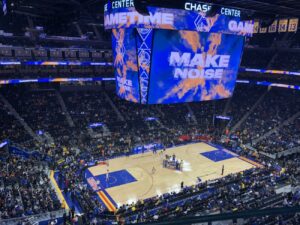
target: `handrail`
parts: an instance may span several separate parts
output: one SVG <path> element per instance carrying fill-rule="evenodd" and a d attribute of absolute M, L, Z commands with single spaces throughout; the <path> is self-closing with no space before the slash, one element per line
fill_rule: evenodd
<path fill-rule="evenodd" d="M 186 225 L 199 223 L 204 222 L 220 221 L 237 219 L 241 218 L 262 217 L 267 215 L 271 216 L 287 214 L 291 214 L 299 213 L 300 211 L 300 206 L 296 206 L 298 207 L 288 207 L 267 209 L 253 210 L 244 211 L 240 212 L 226 213 L 214 215 L 199 216 L 187 217 L 180 218 L 158 222 L 144 223 L 139 223 L 137 224 L 144 225 L 171 225 L 169 224 L 178 225 L 184 224 Z"/>
<path fill-rule="evenodd" d="M 57 218 L 62 217 L 65 211 L 64 209 L 61 209 L 56 211 L 50 212 L 42 213 L 34 215 L 25 216 L 21 217 L 6 219 L 1 219 L 0 217 L 0 223 L 1 225 L 5 225 L 16 224 L 16 222 L 21 221 L 32 219 L 34 218 L 35 219 L 41 221 L 49 219 L 54 217 Z"/>

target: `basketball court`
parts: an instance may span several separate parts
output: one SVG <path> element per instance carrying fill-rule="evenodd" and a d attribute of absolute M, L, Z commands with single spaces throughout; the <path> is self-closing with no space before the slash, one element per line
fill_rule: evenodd
<path fill-rule="evenodd" d="M 130 204 L 140 199 L 145 199 L 168 192 L 179 191 L 182 180 L 186 186 L 190 186 L 196 184 L 199 178 L 203 181 L 215 179 L 222 177 L 222 168 L 224 164 L 224 176 L 233 173 L 237 173 L 255 167 L 249 159 L 247 163 L 237 155 L 227 150 L 204 143 L 197 143 L 176 147 L 170 148 L 165 151 L 158 151 L 155 155 L 152 151 L 141 154 L 132 155 L 128 157 L 122 157 L 109 160 L 108 165 L 98 165 L 90 168 L 86 171 L 94 181 L 100 188 L 98 195 L 106 207 L 112 211 L 118 206 L 125 204 Z M 175 170 L 167 168 L 163 168 L 163 160 L 166 154 L 171 155 L 175 154 L 177 159 L 183 160 L 183 167 L 182 171 Z"/>

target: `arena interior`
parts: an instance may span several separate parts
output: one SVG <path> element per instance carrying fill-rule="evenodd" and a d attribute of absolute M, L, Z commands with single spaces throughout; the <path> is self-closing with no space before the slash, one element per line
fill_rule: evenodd
<path fill-rule="evenodd" d="M 300 37 L 299 28 L 300 2 L 296 0 L 216 0 L 212 1 L 136 0 L 0 0 L 0 225 L 117 225 L 130 224 L 272 225 L 300 225 Z M 174 77 L 168 77 L 172 71 L 164 62 L 176 65 Z M 167 56 L 169 48 L 174 52 Z M 195 22 L 190 19 L 197 15 Z"/>

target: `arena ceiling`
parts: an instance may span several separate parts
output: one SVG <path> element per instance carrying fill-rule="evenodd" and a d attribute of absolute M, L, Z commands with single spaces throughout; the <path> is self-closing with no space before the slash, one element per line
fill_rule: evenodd
<path fill-rule="evenodd" d="M 6 16 L 0 16 L 0 26 L 3 27 L 3 24 L 10 24 L 14 26 L 21 26 L 22 22 L 28 24 L 28 18 L 32 18 L 35 25 L 44 26 L 46 27 L 50 25 L 53 27 L 69 23 L 93 24 L 102 25 L 103 23 L 103 7 L 106 0 L 6 0 L 7 4 L 8 12 Z M 262 18 L 271 17 L 271 18 L 278 17 L 298 17 L 300 14 L 300 0 L 207 0 L 206 2 L 212 3 L 244 9 L 249 9 L 249 16 L 254 18 L 263 15 Z M 187 1 L 179 0 L 136 0 L 148 4 L 158 6 L 175 8 Z"/>
<path fill-rule="evenodd" d="M 7 0 L 9 7 L 15 13 L 22 13 L 28 15 L 40 17 L 45 17 L 63 15 L 67 16 L 73 14 L 74 12 L 79 13 L 89 13 L 93 15 L 95 13 L 103 13 L 103 6 L 106 0 Z M 246 9 L 250 9 L 256 12 L 264 13 L 268 14 L 290 16 L 300 16 L 300 0 L 208 0 L 210 1 L 203 1 L 213 3 Z M 153 4 L 157 5 L 161 4 L 175 7 L 185 1 L 179 0 L 140 0 L 149 4 Z"/>
<path fill-rule="evenodd" d="M 257 13 L 263 13 L 276 16 L 276 15 L 281 16 L 295 17 L 299 17 L 300 13 L 300 1 L 298 0 L 216 0 L 212 1 L 212 2 L 223 5 L 235 7 L 252 10 Z"/>

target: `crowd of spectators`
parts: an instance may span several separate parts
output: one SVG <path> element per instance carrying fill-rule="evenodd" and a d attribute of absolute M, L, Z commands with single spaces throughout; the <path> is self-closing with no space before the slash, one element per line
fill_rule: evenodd
<path fill-rule="evenodd" d="M 205 215 L 211 213 L 224 213 L 254 209 L 260 209 L 266 207 L 281 205 L 289 197 L 275 193 L 275 189 L 277 185 L 283 184 L 289 180 L 288 172 L 284 173 L 280 173 L 276 166 L 267 166 L 263 169 L 252 169 L 239 174 L 232 174 L 212 182 L 203 183 L 190 187 L 185 187 L 178 193 L 165 194 L 143 201 L 138 201 L 137 203 L 120 207 L 117 212 L 117 215 L 128 223 L 162 220 L 191 215 Z M 272 204 L 270 202 L 276 202 Z"/>
<path fill-rule="evenodd" d="M 51 186 L 48 176 L 45 171 L 45 167 L 39 161 L 32 159 L 24 159 L 20 157 L 10 155 L 0 162 L 0 204 L 0 218 L 3 219 L 26 216 L 54 211 L 61 208 L 61 204 L 56 195 L 53 188 Z"/>
<path fill-rule="evenodd" d="M 242 59 L 241 66 L 249 68 L 251 68 L 266 69 L 270 61 L 276 52 L 275 51 L 270 49 L 268 50 L 263 50 L 255 49 L 249 48 L 251 49 L 245 49 Z"/>
<path fill-rule="evenodd" d="M 261 101 L 254 110 L 245 121 L 237 130 L 237 132 L 240 136 L 244 144 L 250 143 L 254 140 L 260 137 L 264 134 L 280 125 L 285 121 L 300 111 L 297 102 L 299 102 L 299 92 L 286 89 L 270 89 Z"/>
<path fill-rule="evenodd" d="M 299 71 L 300 69 L 299 65 L 300 59 L 300 52 L 289 52 L 281 51 L 283 52 L 279 52 L 274 59 L 271 66 L 271 69 L 285 70 L 288 68 L 289 71 Z"/>
<path fill-rule="evenodd" d="M 6 108 L 4 103 L 0 100 L 0 116 L 2 121 L 6 121 L 1 123 L 0 136 L 0 140 L 2 141 L 8 139 L 18 143 L 22 143 L 31 139 L 30 135 L 28 133 L 16 118 L 10 113 L 8 108 Z"/>
<path fill-rule="evenodd" d="M 268 90 L 264 87 L 262 87 L 256 86 L 256 87 L 245 85 L 238 85 L 235 89 L 235 93 L 233 97 L 230 101 L 230 106 L 225 113 L 226 115 L 230 116 L 232 120 L 230 123 L 233 127 L 246 113 L 248 113 L 252 107 L 256 102 L 262 94 Z"/>
<path fill-rule="evenodd" d="M 299 51 L 299 32 L 295 33 L 297 34 L 291 33 L 287 34 L 281 33 L 255 34 L 253 37 L 246 41 L 245 49 L 244 50 L 241 65 L 242 67 L 275 70 L 296 71 L 300 70 L 299 64 L 300 60 Z M 254 76 L 256 73 L 250 73 Z M 291 84 L 292 79 L 290 79 Z M 263 78 L 266 79 L 266 77 Z"/>
<path fill-rule="evenodd" d="M 287 124 L 281 127 L 277 130 L 273 132 L 270 136 L 255 144 L 255 147 L 260 151 L 266 152 L 269 153 L 273 153 L 280 152 L 300 146 L 300 119 L 299 117 L 294 120 L 294 121 Z"/>
<path fill-rule="evenodd" d="M 109 104 L 105 98 L 103 92 L 99 91 L 83 91 L 79 92 L 62 92 L 62 96 L 65 102 L 69 112 L 76 126 L 82 129 L 87 128 L 90 124 L 99 122 L 106 124 L 110 124 L 118 120 L 117 115 L 113 111 L 112 107 Z"/>
<path fill-rule="evenodd" d="M 4 92 L 5 97 L 8 99 L 17 111 L 22 117 L 29 125 L 36 134 L 42 136 L 47 136 L 47 134 L 50 134 L 53 141 L 58 143 L 65 144 L 65 141 L 69 139 L 73 135 L 73 131 L 69 129 L 69 127 L 63 111 L 60 105 L 56 95 L 53 90 L 49 90 L 33 91 L 29 92 L 22 90 L 16 91 L 16 89 L 12 89 L 14 90 Z"/>
<path fill-rule="evenodd" d="M 27 137 L 30 144 L 25 147 L 35 149 L 52 160 L 47 164 L 50 168 L 60 172 L 58 176 L 58 183 L 64 194 L 79 205 L 84 213 L 83 222 L 92 221 L 96 223 L 114 218 L 96 199 L 96 194 L 87 187 L 83 176 L 85 165 L 81 162 L 90 162 L 132 153 L 133 147 L 154 143 L 160 143 L 167 147 L 198 139 L 204 136 L 211 141 L 217 141 L 223 133 L 225 127 L 215 127 L 214 115 L 220 115 L 224 113 L 232 117 L 232 121 L 227 125 L 230 130 L 253 106 L 262 94 L 267 93 L 262 100 L 236 133 L 241 143 L 247 143 L 280 124 L 300 110 L 296 103 L 300 99 L 298 93 L 289 90 L 260 88 L 249 86 L 238 86 L 232 99 L 209 102 L 194 103 L 171 105 L 156 105 L 144 106 L 120 100 L 113 94 L 113 90 L 81 91 L 59 91 L 55 89 L 31 88 L 27 87 L 9 88 L 2 93 L 19 114 L 35 133 L 42 137 L 43 143 L 34 142 L 2 102 L 0 114 L 10 119 L 3 125 L 5 129 L 1 136 L 2 139 L 9 139 L 22 145 Z M 198 184 L 191 187 L 185 187 L 178 193 L 168 193 L 149 199 L 120 207 L 116 213 L 119 223 L 151 221 L 181 217 L 187 215 L 201 215 L 217 212 L 231 212 L 239 210 L 256 209 L 284 204 L 285 200 L 290 202 L 293 196 L 277 195 L 274 190 L 280 185 L 291 183 L 297 183 L 299 179 L 299 172 L 296 165 L 299 165 L 298 155 L 295 159 L 291 158 L 276 163 L 265 160 L 260 162 L 266 166 L 260 169 L 252 169 L 239 174 L 232 174 L 218 180 Z M 61 207 L 42 168 L 31 165 L 33 161 L 16 160 L 21 165 L 19 173 L 23 172 L 28 173 L 28 181 L 20 180 L 17 185 L 13 185 L 3 178 L 1 183 L 11 189 L 1 189 L 4 197 L 8 192 L 13 197 L 0 205 L 6 208 L 1 218 L 8 218 L 55 210 Z M 280 138 L 271 137 L 272 141 L 283 145 L 282 150 L 288 149 L 292 143 L 298 143 L 296 131 L 293 136 L 283 134 L 288 133 L 292 134 L 294 129 L 299 130 L 299 124 L 296 119 L 279 131 Z M 68 123 L 66 113 L 61 107 L 57 94 L 61 95 L 69 114 L 74 122 L 74 127 Z M 91 123 L 104 123 L 107 129 L 89 131 Z M 271 151 L 279 151 L 277 146 L 269 142 L 261 141 L 258 145 L 267 147 Z M 47 197 L 47 205 L 38 201 L 42 195 Z M 6 166 L 12 160 L 8 158 L 3 164 L 3 172 L 7 171 Z M 92 136 L 92 132 L 101 134 L 96 138 Z M 35 188 L 29 190 L 24 187 L 24 181 L 26 187 L 30 186 Z M 35 199 L 35 204 L 28 199 Z M 148 118 L 156 118 L 153 120 L 145 120 Z M 18 209 L 11 212 L 12 207 Z M 283 173 L 279 168 L 285 168 Z M 254 146 L 260 151 L 261 147 Z M 254 221 L 261 221 L 260 217 Z M 281 144 L 285 140 L 286 145 Z"/>
<path fill-rule="evenodd" d="M 279 194 L 275 192 L 276 188 L 283 186 L 288 183 L 295 186 L 299 185 L 300 172 L 299 167 L 300 163 L 299 154 L 295 154 L 276 161 L 273 161 L 265 157 L 257 157 L 256 160 L 262 163 L 264 167 L 260 169 L 251 169 L 238 174 L 231 174 L 216 181 L 210 181 L 189 187 L 183 187 L 181 191 L 177 193 L 168 193 L 149 199 L 131 204 L 123 205 L 118 209 L 117 214 L 121 221 L 125 221 L 128 223 L 163 220 L 175 218 L 190 215 L 202 215 L 240 211 L 252 209 L 262 209 L 272 207 L 288 207 L 299 206 L 300 192 L 296 192 L 287 194 Z M 247 219 L 245 224 L 266 224 L 268 221 L 271 224 L 293 224 L 294 221 L 299 221 L 299 215 L 295 214 L 294 216 L 289 215 L 283 216 L 270 216 L 253 218 Z"/>
<path fill-rule="evenodd" d="M 293 120 L 278 130 L 280 125 L 299 111 L 299 95 L 297 91 L 274 88 L 270 90 L 265 87 L 238 85 L 232 99 L 208 102 L 193 103 L 174 105 L 148 105 L 144 106 L 120 100 L 113 94 L 113 90 L 101 91 L 82 91 L 60 92 L 67 108 L 67 112 L 63 110 L 57 95 L 57 89 L 43 89 L 31 90 L 18 88 L 5 89 L 3 94 L 33 131 L 45 141 L 62 147 L 76 147 L 93 150 L 96 146 L 101 145 L 106 147 L 105 151 L 112 155 L 122 149 L 130 149 L 135 146 L 156 142 L 168 142 L 172 139 L 189 134 L 192 129 L 198 136 L 205 135 L 222 135 L 226 129 L 216 126 L 215 116 L 224 114 L 229 116 L 231 120 L 227 125 L 227 129 L 231 129 L 252 109 L 245 121 L 240 125 L 234 133 L 238 136 L 243 144 L 252 144 L 259 149 L 269 149 L 274 152 L 283 151 L 298 145 L 298 120 Z M 9 139 L 19 144 L 23 144 L 27 147 L 40 148 L 39 143 L 35 143 L 20 123 L 15 118 L 2 102 L 1 114 L 6 121 L 3 125 L 1 140 Z M 275 128 L 271 136 L 257 143 L 254 141 Z M 74 127 L 68 123 L 66 113 L 70 114 L 74 123 Z M 101 123 L 101 128 L 91 128 L 90 124 Z M 101 138 L 93 138 L 95 133 L 100 134 Z M 261 101 L 253 108 L 261 96 Z"/>

